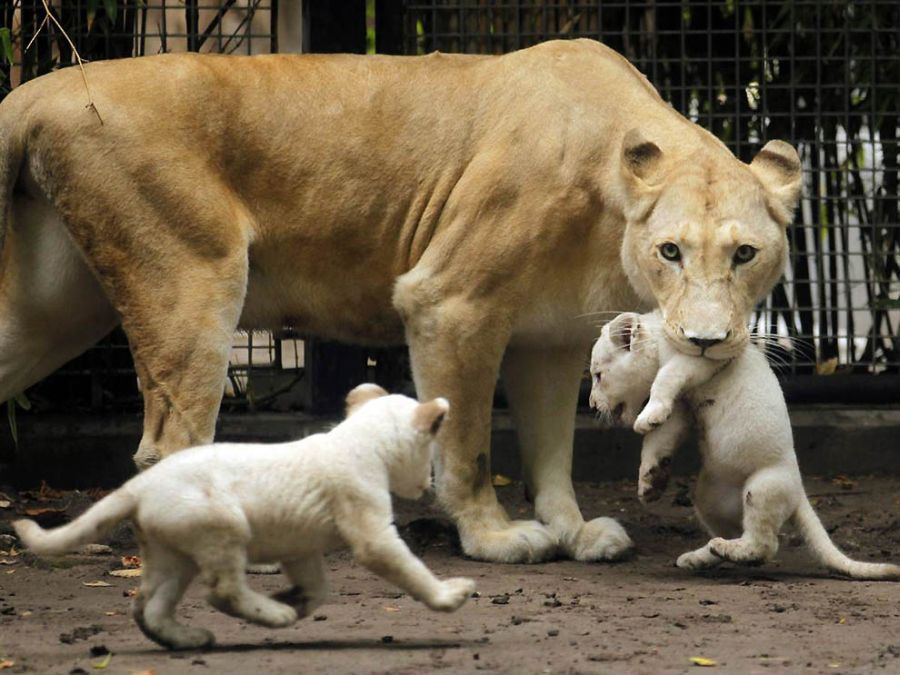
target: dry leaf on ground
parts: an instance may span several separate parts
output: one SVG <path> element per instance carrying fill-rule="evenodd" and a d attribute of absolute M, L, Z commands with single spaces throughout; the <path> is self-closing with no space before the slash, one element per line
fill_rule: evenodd
<path fill-rule="evenodd" d="M 698 656 L 694 656 L 689 659 L 692 664 L 697 666 L 704 667 L 714 667 L 718 664 L 715 660 L 704 657 Z"/>
<path fill-rule="evenodd" d="M 492 478 L 492 483 L 494 487 L 502 487 L 507 486 L 513 483 L 512 479 L 502 474 L 494 474 Z"/>
<path fill-rule="evenodd" d="M 11 668 L 15 666 L 15 661 L 7 659 L 0 659 L 0 670 L 5 669 Z"/>
<path fill-rule="evenodd" d="M 86 587 L 96 588 L 105 587 L 110 587 L 113 585 L 103 581 L 91 581 L 89 582 L 82 582 L 82 585 Z"/>
<path fill-rule="evenodd" d="M 136 555 L 130 555 L 121 557 L 121 563 L 124 568 L 134 568 L 141 567 L 142 562 L 140 557 Z"/>
<path fill-rule="evenodd" d="M 142 572 L 140 568 L 131 568 L 127 569 L 118 569 L 110 571 L 109 575 L 116 577 L 125 578 L 131 578 L 140 577 Z"/>
<path fill-rule="evenodd" d="M 98 661 L 92 662 L 92 667 L 96 669 L 104 669 L 108 667 L 111 661 L 113 653 L 109 652 Z"/>

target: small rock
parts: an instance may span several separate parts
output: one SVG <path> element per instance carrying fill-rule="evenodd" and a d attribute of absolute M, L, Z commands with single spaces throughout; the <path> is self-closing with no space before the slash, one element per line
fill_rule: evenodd
<path fill-rule="evenodd" d="M 510 596 L 506 594 L 496 596 L 492 596 L 491 603 L 498 605 L 505 605 L 509 604 Z"/>
<path fill-rule="evenodd" d="M 381 638 L 381 642 L 385 644 L 389 644 L 394 642 L 394 637 L 391 635 L 386 635 Z"/>
<path fill-rule="evenodd" d="M 78 551 L 83 555 L 110 555 L 114 552 L 110 546 L 102 544 L 86 544 Z"/>
<path fill-rule="evenodd" d="M 191 665 L 198 665 L 207 666 L 207 662 L 204 659 L 200 658 L 196 658 L 191 661 Z"/>
<path fill-rule="evenodd" d="M 313 620 L 318 622 L 319 621 L 326 621 L 327 619 L 327 615 L 321 614 L 317 614 L 313 616 Z"/>
<path fill-rule="evenodd" d="M 550 629 L 547 631 L 547 635 L 551 637 L 554 637 L 559 635 L 559 630 L 557 629 Z"/>

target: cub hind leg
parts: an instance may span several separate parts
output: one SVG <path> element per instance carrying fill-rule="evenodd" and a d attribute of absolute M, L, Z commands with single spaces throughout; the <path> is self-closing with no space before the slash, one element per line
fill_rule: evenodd
<path fill-rule="evenodd" d="M 170 649 L 195 649 L 214 644 L 214 636 L 209 630 L 186 626 L 176 621 L 174 614 L 176 606 L 198 570 L 193 561 L 188 557 L 157 544 L 142 544 L 141 549 L 143 569 L 139 593 L 135 596 L 132 606 L 133 617 L 143 634 L 155 642 Z"/>
<path fill-rule="evenodd" d="M 696 516 L 703 527 L 711 536 L 738 536 L 741 532 L 741 523 L 743 511 L 741 503 L 741 486 L 722 482 L 703 468 L 698 477 L 693 498 Z M 698 549 L 684 553 L 676 561 L 676 567 L 693 570 L 705 569 L 721 565 L 722 558 L 714 554 L 708 543 Z"/>
<path fill-rule="evenodd" d="M 759 471 L 748 479 L 742 492 L 743 506 L 743 534 L 737 539 L 714 538 L 709 543 L 710 550 L 716 555 L 732 562 L 748 565 L 762 564 L 775 556 L 779 546 L 778 535 L 787 519 L 796 511 L 798 494 L 803 495 L 802 485 L 798 485 L 793 473 L 780 465 Z"/>
<path fill-rule="evenodd" d="M 292 607 L 253 590 L 247 585 L 245 571 L 247 560 L 245 552 L 241 549 L 224 545 L 217 548 L 212 548 L 196 558 L 210 589 L 208 600 L 212 606 L 226 614 L 256 624 L 274 628 L 285 627 L 295 622 L 298 617 L 297 611 Z"/>
<path fill-rule="evenodd" d="M 301 558 L 282 562 L 280 567 L 291 583 L 291 588 L 272 595 L 274 599 L 292 606 L 297 612 L 299 618 L 304 618 L 310 615 L 315 609 L 323 604 L 328 594 L 328 585 L 325 573 L 323 556 L 318 553 Z"/>

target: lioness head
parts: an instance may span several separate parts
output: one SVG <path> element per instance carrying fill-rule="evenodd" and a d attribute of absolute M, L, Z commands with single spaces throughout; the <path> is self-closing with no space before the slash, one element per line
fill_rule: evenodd
<path fill-rule="evenodd" d="M 767 143 L 748 166 L 740 162 L 711 136 L 689 148 L 678 139 L 670 140 L 665 151 L 633 129 L 624 138 L 621 160 L 621 173 L 625 197 L 626 232 L 621 251 L 622 264 L 635 290 L 646 300 L 658 304 L 662 312 L 666 334 L 681 351 L 717 359 L 729 358 L 738 352 L 748 339 L 747 322 L 754 307 L 770 291 L 784 270 L 788 248 L 786 231 L 800 192 L 802 167 L 795 149 L 780 140 Z"/>

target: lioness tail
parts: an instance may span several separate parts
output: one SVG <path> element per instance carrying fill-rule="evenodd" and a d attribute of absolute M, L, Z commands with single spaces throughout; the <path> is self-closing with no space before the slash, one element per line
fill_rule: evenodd
<path fill-rule="evenodd" d="M 794 516 L 794 522 L 816 558 L 824 565 L 831 570 L 856 579 L 879 580 L 900 580 L 900 566 L 886 563 L 871 563 L 856 561 L 848 557 L 835 546 L 808 500 L 804 499 Z"/>
<path fill-rule="evenodd" d="M 32 520 L 26 519 L 15 521 L 13 525 L 20 539 L 34 553 L 47 555 L 60 554 L 87 543 L 91 543 L 100 538 L 117 523 L 132 515 L 135 509 L 136 501 L 130 493 L 120 489 L 103 498 L 73 522 L 51 530 L 46 530 Z"/>

